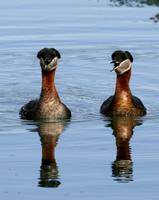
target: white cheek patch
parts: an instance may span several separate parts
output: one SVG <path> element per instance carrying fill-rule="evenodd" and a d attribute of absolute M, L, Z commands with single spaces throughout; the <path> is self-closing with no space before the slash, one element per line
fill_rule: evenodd
<path fill-rule="evenodd" d="M 52 60 L 48 65 L 46 65 L 44 60 L 42 57 L 40 61 L 41 61 L 41 65 L 43 69 L 47 71 L 51 71 L 56 68 L 57 68 L 58 62 L 58 58 L 56 57 L 53 59 Z"/>
<path fill-rule="evenodd" d="M 57 66 L 58 62 L 58 58 L 56 56 L 50 63 L 49 65 L 53 66 Z"/>
<path fill-rule="evenodd" d="M 115 68 L 115 70 L 119 75 L 120 73 L 120 75 L 125 73 L 126 72 L 131 69 L 131 63 L 129 59 L 125 60 L 124 61 L 120 63 L 120 65 Z"/>

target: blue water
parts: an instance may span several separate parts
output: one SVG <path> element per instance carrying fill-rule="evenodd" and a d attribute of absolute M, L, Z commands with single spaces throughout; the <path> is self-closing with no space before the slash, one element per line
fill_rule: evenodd
<path fill-rule="evenodd" d="M 158 166 L 159 162 L 158 154 L 159 150 L 159 104 L 158 69 L 159 57 L 159 39 L 158 35 L 159 25 L 148 19 L 159 11 L 157 7 L 114 7 L 108 6 L 108 2 L 104 0 L 82 0 L 77 2 L 73 0 L 60 0 L 56 1 L 48 0 L 42 1 L 34 0 L 12 1 L 7 0 L 0 3 L 0 61 L 1 65 L 0 82 L 0 119 L 0 196 L 2 200 L 14 199 L 18 200 L 65 199 L 101 200 L 106 199 L 119 200 L 156 199 L 159 194 L 158 188 L 159 180 Z M 53 47 L 58 49 L 62 56 L 57 70 L 56 83 L 61 99 L 72 111 L 72 121 L 66 124 L 42 124 L 20 120 L 18 112 L 21 106 L 28 101 L 39 96 L 41 85 L 41 78 L 39 62 L 35 55 L 42 47 Z M 134 58 L 131 86 L 132 92 L 143 101 L 148 110 L 147 116 L 140 120 L 137 127 L 136 121 L 123 124 L 123 122 L 111 122 L 120 128 L 112 130 L 109 120 L 102 117 L 99 113 L 100 106 L 105 99 L 114 93 L 115 74 L 110 72 L 111 53 L 117 49 L 129 50 L 133 54 Z M 48 167 L 41 164 L 43 141 L 48 142 L 54 152 L 55 162 Z M 123 140 L 120 145 L 125 148 L 131 158 L 127 161 L 117 160 L 117 140 Z"/>

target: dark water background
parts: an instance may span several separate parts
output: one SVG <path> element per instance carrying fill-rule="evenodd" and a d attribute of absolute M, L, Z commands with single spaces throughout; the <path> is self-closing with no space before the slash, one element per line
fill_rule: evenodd
<path fill-rule="evenodd" d="M 159 69 L 159 24 L 152 22 L 149 18 L 158 12 L 158 8 L 153 6 L 137 7 L 112 7 L 107 5 L 108 1 L 84 0 L 79 1 L 69 0 L 60 0 L 56 1 L 48 0 L 43 1 L 33 0 L 17 0 L 11 1 L 7 0 L 0 3 L 0 61 L 1 65 L 0 82 L 0 119 L 0 198 L 4 200 L 13 199 L 20 200 L 63 199 L 104 200 L 102 199 L 134 200 L 141 199 L 150 200 L 157 199 L 159 195 L 158 187 L 159 183 L 159 153 L 159 83 L 158 79 Z M 41 84 L 39 64 L 36 55 L 37 51 L 44 47 L 55 47 L 61 52 L 62 56 L 56 76 L 56 84 L 62 100 L 72 111 L 73 116 L 71 122 L 66 124 L 40 124 L 31 122 L 21 121 L 18 114 L 20 107 L 29 100 L 39 96 Z M 133 70 L 131 84 L 133 94 L 141 98 L 148 110 L 148 115 L 138 122 L 134 121 L 122 121 L 118 120 L 110 123 L 99 114 L 99 108 L 102 102 L 114 92 L 115 74 L 108 71 L 113 67 L 109 64 L 111 53 L 117 49 L 129 50 L 134 56 Z M 50 146 L 50 150 L 54 153 L 55 159 L 53 163 L 48 166 L 41 163 L 42 149 L 46 145 Z"/>

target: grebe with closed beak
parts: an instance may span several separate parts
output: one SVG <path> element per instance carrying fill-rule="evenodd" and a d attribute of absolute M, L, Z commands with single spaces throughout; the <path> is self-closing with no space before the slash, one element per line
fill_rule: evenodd
<path fill-rule="evenodd" d="M 130 52 L 126 51 L 116 50 L 112 55 L 112 62 L 110 62 L 114 64 L 114 67 L 112 71 L 115 71 L 117 75 L 115 92 L 114 96 L 110 96 L 107 100 L 104 101 L 100 109 L 100 112 L 104 115 L 112 117 L 113 116 L 142 116 L 146 114 L 146 108 L 138 97 L 132 95 L 129 85 L 129 81 L 131 76 L 131 70 L 132 66 L 133 58 Z"/>
<path fill-rule="evenodd" d="M 21 108 L 20 113 L 22 119 L 35 120 L 49 121 L 69 119 L 71 116 L 71 112 L 67 106 L 61 102 L 61 101 L 55 86 L 55 73 L 58 65 L 58 61 L 61 57 L 60 53 L 55 49 L 53 48 L 43 48 L 38 52 L 37 56 L 40 60 L 40 63 L 42 75 L 42 81 L 41 94 L 39 99 L 30 101 Z"/>

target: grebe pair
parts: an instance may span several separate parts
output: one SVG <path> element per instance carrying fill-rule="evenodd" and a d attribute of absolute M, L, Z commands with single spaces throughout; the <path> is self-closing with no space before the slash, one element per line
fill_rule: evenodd
<path fill-rule="evenodd" d="M 40 63 L 42 75 L 42 85 L 40 98 L 37 100 L 33 100 L 28 103 L 21 108 L 20 112 L 21 118 L 25 119 L 34 120 L 52 121 L 53 120 L 63 120 L 71 118 L 71 112 L 67 106 L 62 103 L 56 89 L 54 79 L 55 81 L 55 74 L 57 67 L 58 63 L 58 59 L 61 58 L 60 54 L 56 49 L 52 48 L 44 48 L 38 52 L 37 56 L 40 60 Z M 131 63 L 133 62 L 133 58 L 131 54 L 127 51 L 123 51 L 117 50 L 112 55 L 112 63 L 114 63 L 114 67 L 113 69 L 117 75 L 116 88 L 114 96 L 109 97 L 102 105 L 100 110 L 103 115 L 110 116 L 142 116 L 146 114 L 146 109 L 140 99 L 134 96 L 132 96 L 131 91 L 129 87 L 129 82 L 131 74 Z"/>

